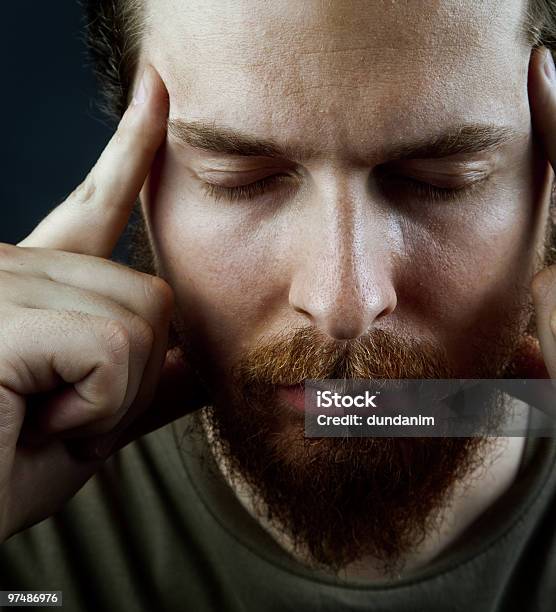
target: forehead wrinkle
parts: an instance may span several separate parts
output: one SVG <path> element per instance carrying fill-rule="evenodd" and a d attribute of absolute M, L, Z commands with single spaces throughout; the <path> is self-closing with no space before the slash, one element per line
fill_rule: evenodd
<path fill-rule="evenodd" d="M 519 52 L 513 47 L 501 58 L 490 50 L 464 55 L 455 47 L 435 48 L 433 53 L 400 50 L 390 41 L 378 53 L 371 37 L 379 24 L 369 24 L 371 35 L 363 31 L 369 14 L 358 25 L 348 9 L 355 3 L 338 6 L 329 23 L 320 16 L 302 15 L 297 24 L 291 11 L 282 17 L 276 14 L 284 3 L 272 3 L 272 14 L 249 30 L 235 27 L 242 21 L 251 25 L 261 4 L 236 0 L 239 7 L 255 6 L 255 11 L 250 17 L 246 11 L 236 13 L 231 5 L 223 12 L 235 15 L 227 32 L 224 21 L 215 24 L 208 8 L 204 24 L 197 36 L 197 48 L 192 55 L 184 53 L 183 45 L 190 33 L 181 29 L 181 44 L 168 26 L 176 20 L 157 24 L 159 38 L 165 33 L 161 52 L 168 81 L 172 110 L 181 116 L 210 119 L 265 135 L 307 135 L 314 148 L 318 146 L 329 154 L 339 150 L 346 151 L 354 143 L 364 151 L 367 130 L 374 130 L 375 139 L 386 142 L 392 133 L 400 133 L 400 122 L 408 134 L 416 138 L 435 117 L 446 125 L 468 110 L 468 119 L 508 121 L 514 119 L 522 99 L 508 105 L 509 96 L 518 96 L 517 84 L 521 82 L 513 55 Z M 474 3 L 463 8 L 469 13 L 486 14 L 486 9 L 477 9 Z M 443 14 L 449 14 L 450 2 L 436 2 L 437 8 L 444 4 Z M 485 69 L 493 76 L 483 88 Z M 235 46 L 239 50 L 225 57 L 222 53 Z M 306 34 L 302 29 L 308 23 L 313 24 Z M 189 26 L 196 26 L 200 20 L 198 15 Z M 244 67 L 251 59 L 255 62 L 251 67 Z M 284 27 L 291 22 L 297 30 Z M 307 4 L 313 7 L 319 4 L 308 0 Z M 500 3 L 487 2 L 489 8 Z M 432 4 L 425 0 L 416 4 Z M 507 14 L 511 7 L 500 12 Z"/>
<path fill-rule="evenodd" d="M 520 11 L 513 2 L 496 1 L 463 3 L 458 0 L 420 0 L 411 2 L 394 0 L 369 2 L 326 2 L 319 0 L 304 0 L 298 7 L 296 3 L 275 1 L 271 3 L 249 2 L 239 0 L 230 5 L 216 7 L 204 2 L 191 2 L 191 11 L 180 10 L 180 1 L 152 2 L 151 21 L 158 20 L 158 32 L 165 32 L 168 43 L 168 23 L 175 24 L 181 31 L 182 44 L 190 43 L 196 52 L 204 54 L 209 61 L 213 58 L 238 65 L 257 66 L 273 61 L 280 62 L 284 55 L 340 55 L 353 53 L 404 50 L 410 53 L 419 50 L 430 50 L 439 48 L 484 46 L 497 37 L 492 34 L 509 28 L 520 33 L 524 0 L 519 3 Z M 168 18 L 172 13 L 172 19 L 166 20 L 160 6 L 166 5 L 174 9 L 166 11 Z"/>

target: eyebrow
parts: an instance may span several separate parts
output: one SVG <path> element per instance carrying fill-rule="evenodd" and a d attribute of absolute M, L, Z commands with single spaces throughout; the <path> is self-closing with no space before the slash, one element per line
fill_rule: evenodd
<path fill-rule="evenodd" d="M 281 143 L 273 139 L 262 139 L 228 126 L 220 125 L 215 122 L 187 121 L 177 118 L 168 120 L 168 132 L 178 141 L 204 151 L 233 156 L 256 156 L 294 160 L 308 159 L 322 156 L 322 150 L 310 146 L 305 143 L 295 144 L 288 142 Z M 438 135 L 411 142 L 397 144 L 386 149 L 382 153 L 384 158 L 390 160 L 439 158 L 459 154 L 470 154 L 490 151 L 524 135 L 511 127 L 476 123 L 453 127 Z"/>

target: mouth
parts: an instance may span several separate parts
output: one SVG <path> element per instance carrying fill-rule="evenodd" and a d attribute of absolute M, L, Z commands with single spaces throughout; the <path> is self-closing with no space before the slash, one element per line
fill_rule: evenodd
<path fill-rule="evenodd" d="M 401 411 L 412 415 L 419 405 L 419 393 L 425 394 L 414 385 L 407 388 L 399 384 L 407 381 L 389 380 L 390 385 L 383 381 L 379 389 L 365 390 L 365 398 L 368 394 L 372 404 L 366 404 L 364 409 L 361 404 L 343 404 L 339 402 L 334 404 L 328 403 L 320 405 L 317 400 L 321 392 L 313 385 L 305 386 L 305 381 L 291 385 L 277 385 L 275 389 L 276 396 L 284 405 L 298 413 L 305 414 L 310 413 L 332 415 L 343 415 L 347 412 L 359 413 L 363 412 L 365 415 L 374 411 L 379 411 L 384 414 Z M 323 392 L 334 393 L 329 397 L 348 395 L 360 395 L 363 399 L 363 390 L 355 394 L 355 388 L 339 386 L 336 381 L 328 381 L 327 385 L 323 388 Z M 446 396 L 451 394 L 442 387 L 440 389 L 434 388 L 433 398 L 429 398 L 428 406 L 436 405 Z M 380 406 L 375 404 L 380 397 Z"/>
<path fill-rule="evenodd" d="M 289 408 L 298 413 L 313 413 L 324 412 L 328 415 L 344 415 L 344 409 L 340 407 L 328 407 L 324 410 L 318 406 L 317 401 L 316 388 L 310 384 L 306 389 L 305 382 L 306 381 L 292 385 L 278 385 L 276 388 L 276 394 L 279 400 Z M 331 384 L 329 384 L 330 389 L 336 388 Z"/>
<path fill-rule="evenodd" d="M 293 385 L 278 385 L 276 391 L 278 398 L 284 402 L 289 406 L 299 412 L 305 412 L 305 391 L 303 382 Z"/>

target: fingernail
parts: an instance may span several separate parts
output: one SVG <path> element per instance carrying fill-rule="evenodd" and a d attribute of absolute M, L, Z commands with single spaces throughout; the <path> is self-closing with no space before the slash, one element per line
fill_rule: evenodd
<path fill-rule="evenodd" d="M 552 333 L 556 338 L 556 309 L 554 309 L 551 314 L 550 317 L 549 321 L 550 327 Z"/>
<path fill-rule="evenodd" d="M 144 71 L 138 86 L 135 91 L 132 102 L 133 105 L 138 105 L 142 104 L 146 101 L 148 92 L 145 81 L 145 73 Z"/>
<path fill-rule="evenodd" d="M 556 70 L 553 57 L 551 52 L 548 48 L 545 54 L 544 69 L 545 73 L 552 85 L 556 84 Z"/>

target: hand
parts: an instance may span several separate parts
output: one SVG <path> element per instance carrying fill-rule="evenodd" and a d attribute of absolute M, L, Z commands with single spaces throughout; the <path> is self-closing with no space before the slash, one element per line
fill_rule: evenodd
<path fill-rule="evenodd" d="M 529 72 L 529 96 L 533 125 L 537 137 L 541 140 L 552 168 L 556 168 L 556 72 L 551 55 L 546 49 L 540 49 L 532 54 Z M 556 265 L 552 265 L 537 273 L 532 281 L 531 288 L 535 309 L 538 335 L 544 363 L 547 372 L 551 379 L 556 378 Z"/>
<path fill-rule="evenodd" d="M 149 66 L 143 76 L 143 87 L 124 115 L 112 139 L 83 183 L 18 245 L 0 245 L 0 541 L 53 513 L 91 477 L 109 454 L 137 437 L 201 405 L 201 392 L 178 351 L 167 351 L 168 328 L 173 310 L 173 290 L 162 280 L 107 260 L 125 226 L 156 153 L 166 134 L 168 95 L 159 75 Z M 168 398 L 179 398 L 179 408 L 169 402 Z M 156 403 L 157 410 L 145 410 Z"/>

